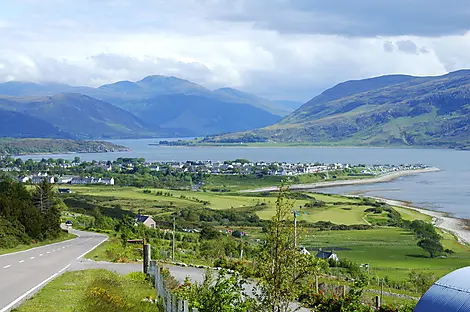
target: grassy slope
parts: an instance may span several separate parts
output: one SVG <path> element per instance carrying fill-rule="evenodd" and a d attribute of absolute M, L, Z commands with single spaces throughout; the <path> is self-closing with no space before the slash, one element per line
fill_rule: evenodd
<path fill-rule="evenodd" d="M 371 273 L 381 277 L 388 276 L 397 279 L 406 279 L 411 270 L 421 270 L 430 271 L 438 276 L 442 276 L 453 270 L 466 266 L 470 260 L 470 248 L 457 243 L 454 237 L 444 234 L 443 247 L 452 249 L 456 253 L 444 259 L 438 258 L 430 259 L 424 251 L 416 245 L 417 241 L 411 233 L 401 229 L 384 227 L 376 229 L 364 231 L 331 231 L 327 232 L 317 231 L 311 231 L 307 234 L 303 243 L 306 247 L 317 248 L 322 248 L 325 250 L 334 249 L 340 258 L 344 258 L 361 263 L 369 263 L 371 267 Z"/>
<path fill-rule="evenodd" d="M 67 272 L 51 282 L 42 289 L 31 299 L 22 304 L 19 308 L 13 311 L 23 312 L 52 311 L 56 312 L 85 311 L 98 311 L 100 307 L 87 299 L 87 295 L 91 290 L 90 286 L 94 281 L 106 279 L 115 281 L 115 285 L 119 285 L 117 291 L 113 291 L 114 299 L 123 298 L 125 302 L 131 305 L 132 309 L 123 309 L 120 311 L 159 311 L 154 305 L 147 303 L 141 301 L 147 297 L 155 297 L 155 290 L 146 282 L 133 280 L 128 277 L 121 277 L 114 273 L 104 270 L 87 270 L 85 271 Z M 108 290 L 117 288 L 107 283 L 100 283 L 100 288 Z M 102 305 L 101 311 L 109 311 L 106 305 Z"/>

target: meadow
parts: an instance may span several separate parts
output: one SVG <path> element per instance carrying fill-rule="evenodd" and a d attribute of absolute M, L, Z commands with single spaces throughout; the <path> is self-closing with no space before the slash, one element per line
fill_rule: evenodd
<path fill-rule="evenodd" d="M 396 280 L 406 280 L 410 272 L 415 271 L 432 272 L 437 278 L 470 263 L 470 247 L 459 244 L 452 235 L 441 232 L 443 246 L 455 252 L 442 258 L 429 258 L 426 252 L 417 246 L 417 238 L 410 232 L 400 228 L 375 225 L 372 229 L 360 230 L 323 231 L 307 227 L 303 229 L 304 238 L 300 242 L 306 247 L 314 252 L 320 248 L 327 250 L 333 249 L 341 259 L 346 259 L 361 264 L 368 263 L 370 267 L 370 275 L 382 278 L 387 277 Z M 276 197 L 272 194 L 252 194 L 208 192 L 197 192 L 178 190 L 144 189 L 129 187 L 82 186 L 72 186 L 73 196 L 86 196 L 88 201 L 95 200 L 94 204 L 110 208 L 117 206 L 124 210 L 130 210 L 136 213 L 139 209 L 158 218 L 169 214 L 183 207 L 190 207 L 208 208 L 219 211 L 242 211 L 246 208 L 253 207 L 257 215 L 264 220 L 270 219 L 274 214 Z M 336 224 L 353 225 L 383 224 L 388 218 L 387 212 L 378 213 L 366 212 L 371 206 L 360 199 L 313 193 L 315 194 L 300 194 L 296 200 L 292 200 L 293 208 L 299 212 L 298 220 L 300 225 L 304 220 L 308 224 L 320 221 L 328 221 Z M 247 240 L 263 239 L 263 234 L 258 226 L 236 226 L 230 223 L 223 226 L 217 226 L 221 229 L 239 229 L 249 234 Z M 394 207 L 404 220 L 417 220 L 431 221 L 430 217 L 406 208 Z M 319 206 L 305 205 L 319 200 L 323 204 Z"/>

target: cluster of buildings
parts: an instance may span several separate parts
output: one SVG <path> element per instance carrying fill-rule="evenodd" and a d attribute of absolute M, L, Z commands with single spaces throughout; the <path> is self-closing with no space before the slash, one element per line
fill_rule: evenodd
<path fill-rule="evenodd" d="M 166 170 L 165 168 L 171 167 L 174 170 L 180 172 L 191 172 L 195 173 L 199 172 L 207 174 L 241 174 L 245 175 L 252 174 L 259 174 L 283 176 L 288 176 L 301 174 L 322 172 L 330 170 L 350 168 L 350 165 L 336 164 L 329 164 L 329 165 L 314 163 L 299 163 L 295 164 L 284 162 L 230 162 L 194 161 L 189 161 L 187 162 L 170 162 L 155 164 L 149 164 L 150 170 L 157 171 Z"/>
<path fill-rule="evenodd" d="M 45 180 L 50 183 L 64 184 L 77 185 L 97 184 L 110 185 L 114 185 L 115 183 L 114 178 L 98 178 L 90 177 L 68 176 L 63 176 L 59 177 L 51 176 L 46 173 L 41 173 L 34 175 L 22 176 L 18 177 L 18 181 L 24 183 L 38 184 Z"/>
<path fill-rule="evenodd" d="M 242 174 L 246 175 L 251 174 L 260 174 L 278 176 L 293 176 L 303 174 L 307 174 L 325 172 L 332 170 L 336 170 L 360 168 L 362 174 L 378 175 L 397 171 L 422 169 L 428 167 L 420 164 L 416 165 L 375 165 L 371 166 L 343 164 L 339 163 L 328 164 L 312 163 L 265 162 L 228 162 L 196 161 L 189 161 L 187 162 L 145 163 L 153 171 L 159 171 L 164 170 L 169 167 L 179 172 L 200 172 L 208 174 Z"/>

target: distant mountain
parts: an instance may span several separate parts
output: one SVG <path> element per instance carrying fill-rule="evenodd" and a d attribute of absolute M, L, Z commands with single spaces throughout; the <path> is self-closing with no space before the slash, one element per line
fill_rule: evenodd
<path fill-rule="evenodd" d="M 184 136 L 195 136 L 219 133 L 248 130 L 273 124 L 279 121 L 280 117 L 259 108 L 254 107 L 248 104 L 223 102 L 216 99 L 207 98 L 195 95 L 160 95 L 151 99 L 135 102 L 134 109 L 135 114 L 143 120 L 146 124 L 159 127 L 167 131 L 179 129 L 179 135 Z"/>
<path fill-rule="evenodd" d="M 293 112 L 304 104 L 304 102 L 293 101 L 287 100 L 276 100 L 272 102 L 274 102 L 281 105 L 291 112 Z"/>
<path fill-rule="evenodd" d="M 7 137 L 30 138 L 75 138 L 70 134 L 63 131 L 49 123 L 40 119 L 17 112 L 0 109 L 0 137 Z"/>
<path fill-rule="evenodd" d="M 437 77 L 416 77 L 401 75 L 394 75 L 341 83 L 317 96 L 274 125 L 248 132 L 209 137 L 205 141 L 214 142 L 264 141 L 287 142 L 308 142 L 322 144 L 364 145 L 387 146 L 437 146 L 459 148 L 470 148 L 470 70 L 462 70 Z"/>
<path fill-rule="evenodd" d="M 231 88 L 221 88 L 213 91 L 220 96 L 220 100 L 223 100 L 234 103 L 241 103 L 248 104 L 267 111 L 280 116 L 284 116 L 292 112 L 295 109 L 292 109 L 288 106 L 281 103 L 276 102 L 265 99 L 252 94 L 243 92 L 239 90 Z"/>
<path fill-rule="evenodd" d="M 99 135 L 98 138 L 118 135 L 125 137 L 134 133 L 139 136 L 143 133 L 147 135 L 181 136 L 214 134 L 245 130 L 270 125 L 277 122 L 284 116 L 293 111 L 292 109 L 245 92 L 229 88 L 224 88 L 212 91 L 190 81 L 178 78 L 154 75 L 135 82 L 127 81 L 121 81 L 111 84 L 104 85 L 98 88 L 76 87 L 58 84 L 41 84 L 14 82 L 0 84 L 0 94 L 11 96 L 54 96 L 61 93 L 79 93 L 98 100 L 111 104 L 143 119 L 143 124 L 137 122 L 141 128 L 137 131 L 127 131 L 134 127 L 117 127 L 121 130 L 100 128 L 95 131 L 90 130 L 86 133 L 81 133 L 76 129 L 71 129 L 72 134 L 78 133 L 78 137 L 85 137 Z M 53 114 L 43 120 L 57 120 L 52 124 L 56 125 L 61 115 Z M 110 119 L 115 118 L 110 114 L 106 114 Z M 38 108 L 37 114 L 42 114 Z M 69 128 L 60 128 L 65 131 Z M 116 124 L 122 125 L 120 121 Z"/>
<path fill-rule="evenodd" d="M 130 113 L 105 102 L 80 94 L 60 94 L 52 96 L 32 97 L 0 97 L 0 109 L 25 115 L 42 120 L 45 124 L 49 124 L 65 133 L 69 133 L 79 138 L 107 138 L 149 136 L 154 135 L 155 132 L 149 128 L 138 118 Z M 65 134 L 54 137 L 70 138 L 70 135 Z M 17 136 L 24 136 L 19 131 Z M 35 138 L 39 135 L 31 135 Z M 20 124 L 26 127 L 25 123 Z M 0 113 L 1 117 L 5 113 Z M 5 135 L 1 131 L 0 135 Z"/>

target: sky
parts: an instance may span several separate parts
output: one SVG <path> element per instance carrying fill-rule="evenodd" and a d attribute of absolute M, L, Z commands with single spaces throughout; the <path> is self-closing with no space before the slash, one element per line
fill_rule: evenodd
<path fill-rule="evenodd" d="M 154 74 L 175 76 L 193 81 L 209 88 L 231 87 L 276 100 L 306 101 L 328 88 L 342 81 L 388 74 L 435 75 L 470 67 L 470 0 L 209 0 L 0 0 L 0 82 L 10 81 L 53 82 L 92 86 L 123 80 L 135 81 Z"/>

